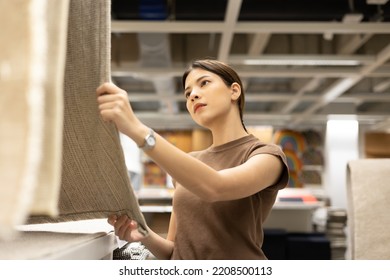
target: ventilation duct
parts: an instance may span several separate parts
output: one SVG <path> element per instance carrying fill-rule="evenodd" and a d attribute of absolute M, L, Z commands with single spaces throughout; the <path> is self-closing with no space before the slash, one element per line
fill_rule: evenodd
<path fill-rule="evenodd" d="M 141 33 L 138 36 L 140 55 L 139 66 L 145 68 L 167 68 L 171 67 L 170 42 L 167 34 Z M 175 85 L 172 77 L 154 76 L 150 78 L 154 85 L 156 93 L 161 96 L 160 103 L 160 111 L 167 113 L 173 114 L 178 112 L 178 106 L 176 102 L 164 97 L 175 94 Z"/>
<path fill-rule="evenodd" d="M 167 68 L 171 67 L 170 39 L 168 34 L 160 33 L 138 33 L 138 40 L 140 52 L 139 66 L 145 68 Z M 160 103 L 160 111 L 172 114 L 179 112 L 177 102 L 168 100 L 171 99 L 164 97 L 175 94 L 175 85 L 172 77 L 152 76 L 151 78 L 157 94 L 161 96 Z M 168 17 L 166 1 L 162 0 L 144 0 L 140 2 L 139 12 L 142 19 L 149 20 L 163 20 Z"/>

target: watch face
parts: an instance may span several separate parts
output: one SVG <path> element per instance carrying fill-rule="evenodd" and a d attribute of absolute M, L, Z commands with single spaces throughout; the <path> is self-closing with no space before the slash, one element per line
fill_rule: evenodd
<path fill-rule="evenodd" d="M 148 137 L 146 143 L 147 141 L 147 145 L 150 146 L 154 146 L 155 145 L 155 141 L 154 137 L 150 136 L 152 137 Z"/>
<path fill-rule="evenodd" d="M 147 150 L 151 149 L 155 146 L 156 142 L 155 136 L 154 135 L 154 131 L 152 130 L 150 130 L 150 132 L 145 138 L 145 142 L 144 146 L 140 147 L 141 148 Z"/>

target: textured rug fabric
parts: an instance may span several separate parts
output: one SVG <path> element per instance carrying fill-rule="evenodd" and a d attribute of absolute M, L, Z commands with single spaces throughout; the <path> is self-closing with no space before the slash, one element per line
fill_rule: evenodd
<path fill-rule="evenodd" d="M 390 169 L 390 159 L 362 159 L 349 162 L 347 170 L 347 188 L 348 210 L 348 230 L 349 247 L 348 249 L 351 259 L 375 260 L 390 260 L 390 254 L 390 181 L 389 177 Z"/>
<path fill-rule="evenodd" d="M 64 64 L 64 44 L 66 24 L 54 24 L 59 20 L 65 20 L 68 9 L 66 0 L 58 1 L 54 4 L 47 0 L 22 1 L 15 1 L 0 1 L 0 10 L 6 11 L 0 19 L 2 30 L 0 34 L 0 183 L 0 238 L 9 239 L 14 233 L 14 226 L 25 222 L 31 211 L 52 215 L 57 213 L 57 204 L 60 185 L 60 162 L 62 134 L 62 99 Z M 51 15 L 55 15 L 57 19 L 49 26 Z"/>
<path fill-rule="evenodd" d="M 136 220 L 140 225 L 140 231 L 145 234 L 147 233 L 144 219 L 131 186 L 117 129 L 113 124 L 103 122 L 99 115 L 96 97 L 96 88 L 103 82 L 110 80 L 110 1 L 104 0 L 71 0 L 69 12 L 65 76 L 64 101 L 64 117 L 62 163 L 62 179 L 59 204 L 59 216 L 55 217 L 43 216 L 34 216 L 29 219 L 29 223 L 54 222 L 98 218 L 106 218 L 109 214 L 118 213 L 124 213 Z"/>
<path fill-rule="evenodd" d="M 58 203 L 61 180 L 62 138 L 63 126 L 63 105 L 65 61 L 67 29 L 68 23 L 69 0 L 51 1 L 47 0 L 45 16 L 47 40 L 45 55 L 46 55 L 45 66 L 45 82 L 44 87 L 45 105 L 43 110 L 44 116 L 44 130 L 42 142 L 42 159 L 38 173 L 38 180 L 33 203 L 30 210 L 30 214 L 51 215 L 49 216 L 58 215 Z"/>
<path fill-rule="evenodd" d="M 103 122 L 99 116 L 95 91 L 102 82 L 110 80 L 110 0 L 63 0 L 59 1 L 39 0 L 15 0 L 13 1 L 0 1 L 0 10 L 7 11 L 0 19 L 3 26 L 0 37 L 0 182 L 0 239 L 11 239 L 16 236 L 15 227 L 22 224 L 53 223 L 68 221 L 102 218 L 114 213 L 126 214 L 139 222 L 141 233 L 147 234 L 144 218 L 140 210 L 130 182 L 117 130 L 114 125 Z"/>

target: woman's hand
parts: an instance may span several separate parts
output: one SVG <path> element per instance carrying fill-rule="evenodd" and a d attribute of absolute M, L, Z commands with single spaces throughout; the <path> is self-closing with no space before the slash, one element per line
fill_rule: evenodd
<path fill-rule="evenodd" d="M 107 222 L 113 226 L 114 226 L 115 232 L 115 233 L 121 240 L 125 240 L 129 242 L 135 242 L 142 241 L 145 237 L 143 234 L 138 231 L 138 226 L 136 221 L 132 220 L 126 215 L 116 216 L 117 215 L 112 215 L 108 218 Z"/>
<path fill-rule="evenodd" d="M 143 125 L 135 115 L 131 107 L 128 97 L 127 92 L 118 87 L 112 83 L 105 83 L 98 87 L 96 91 L 98 104 L 101 117 L 105 121 L 110 121 L 114 122 L 117 127 L 119 131 L 127 135 L 135 141 L 142 141 L 142 135 L 140 140 L 136 134 L 140 129 Z M 141 142 L 136 144 L 142 144 Z"/>

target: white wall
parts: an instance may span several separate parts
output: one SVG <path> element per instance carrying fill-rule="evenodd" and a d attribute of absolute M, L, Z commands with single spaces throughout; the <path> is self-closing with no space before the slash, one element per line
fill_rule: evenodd
<path fill-rule="evenodd" d="M 346 170 L 348 161 L 359 158 L 359 125 L 357 121 L 353 119 L 343 118 L 345 119 L 330 119 L 327 124 L 325 142 L 325 161 L 324 184 L 324 188 L 326 193 L 330 199 L 332 207 L 345 209 L 347 208 L 346 185 Z"/>
<path fill-rule="evenodd" d="M 140 150 L 135 142 L 124 134 L 120 133 L 120 140 L 123 150 L 125 158 L 125 162 L 128 169 L 130 171 L 137 173 L 142 173 L 141 157 Z"/>
<path fill-rule="evenodd" d="M 135 191 L 139 191 L 142 186 L 143 180 L 143 170 L 141 156 L 141 152 L 136 143 L 131 139 L 125 135 L 119 132 L 120 140 L 124 154 L 125 159 L 125 163 L 128 170 L 132 186 Z"/>

